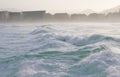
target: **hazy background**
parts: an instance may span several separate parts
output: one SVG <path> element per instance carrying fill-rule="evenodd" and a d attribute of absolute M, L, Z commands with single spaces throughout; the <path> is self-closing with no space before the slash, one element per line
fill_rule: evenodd
<path fill-rule="evenodd" d="M 89 9 L 91 9 L 97 12 L 99 12 L 106 9 L 114 7 L 118 5 L 120 5 L 120 0 L 0 0 L 0 10 L 2 10 L 6 9 L 12 11 L 16 11 L 31 10 L 46 10 L 48 12 L 52 13 L 61 12 L 74 13 L 78 13 L 82 10 Z"/>

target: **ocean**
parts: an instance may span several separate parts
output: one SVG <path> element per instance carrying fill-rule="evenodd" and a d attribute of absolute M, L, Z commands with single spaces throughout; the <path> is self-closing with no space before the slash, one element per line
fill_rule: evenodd
<path fill-rule="evenodd" d="M 47 23 L 45 24 L 1 24 L 0 27 L 0 77 L 120 77 L 120 24 L 118 23 Z"/>

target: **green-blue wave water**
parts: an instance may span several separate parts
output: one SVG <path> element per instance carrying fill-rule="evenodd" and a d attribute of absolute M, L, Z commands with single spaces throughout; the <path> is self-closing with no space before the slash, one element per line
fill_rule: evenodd
<path fill-rule="evenodd" d="M 43 24 L 23 25 L 25 24 L 19 25 L 11 25 L 13 24 L 5 25 L 0 25 L 0 77 L 120 77 L 120 33 L 119 28 L 120 30 L 120 24 L 104 23 L 69 23 L 65 24 Z"/>

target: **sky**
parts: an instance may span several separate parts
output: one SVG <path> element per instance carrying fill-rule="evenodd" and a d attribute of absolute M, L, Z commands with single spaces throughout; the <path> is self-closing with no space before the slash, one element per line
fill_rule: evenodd
<path fill-rule="evenodd" d="M 27 10 L 25 11 L 32 10 L 45 10 L 50 13 L 64 12 L 71 13 L 78 13 L 83 10 L 87 9 L 91 9 L 95 11 L 99 12 L 103 10 L 107 9 L 120 5 L 120 0 L 0 0 L 0 9 L 4 9 L 3 10 L 7 9 L 7 10 L 9 9 L 11 11 L 20 10 L 22 11 Z"/>

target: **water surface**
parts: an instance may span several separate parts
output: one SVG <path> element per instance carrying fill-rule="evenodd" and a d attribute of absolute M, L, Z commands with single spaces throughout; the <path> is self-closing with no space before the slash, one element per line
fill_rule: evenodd
<path fill-rule="evenodd" d="M 80 23 L 82 24 L 76 23 L 69 23 L 65 24 L 48 24 L 26 25 L 0 25 L 0 77 L 120 77 L 120 28 L 120 24 L 104 23 L 98 24 L 100 23 Z"/>

